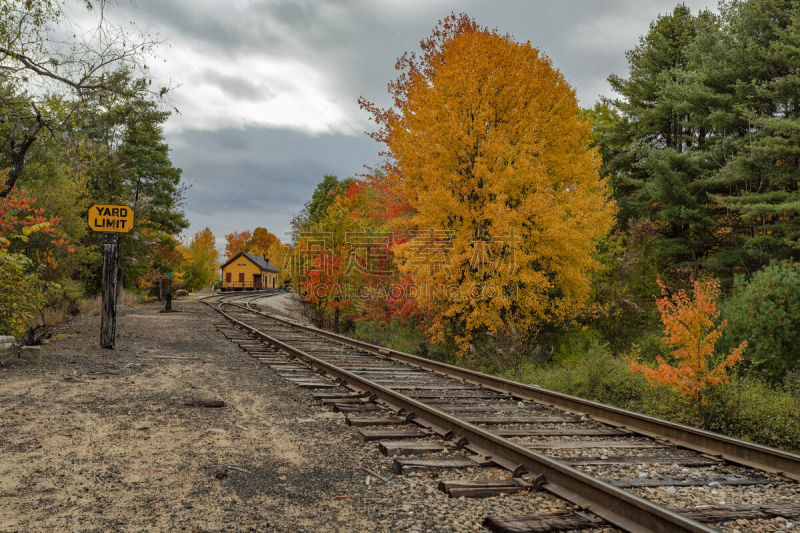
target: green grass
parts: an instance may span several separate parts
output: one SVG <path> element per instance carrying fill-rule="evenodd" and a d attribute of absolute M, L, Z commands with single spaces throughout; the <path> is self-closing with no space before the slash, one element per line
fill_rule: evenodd
<path fill-rule="evenodd" d="M 624 356 L 613 353 L 595 331 L 582 329 L 565 333 L 556 347 L 551 361 L 545 364 L 535 364 L 519 355 L 467 357 L 453 355 L 443 348 L 427 343 L 421 331 L 413 325 L 397 323 L 380 324 L 375 322 L 358 323 L 349 334 L 360 340 L 464 367 L 482 371 L 517 381 L 678 422 L 697 426 L 734 437 L 796 452 L 800 451 L 800 373 L 788 380 L 786 386 L 773 385 L 748 376 L 733 376 L 730 384 L 719 386 L 708 394 L 708 402 L 706 406 L 692 405 L 668 388 L 651 386 L 640 373 L 632 373 Z M 659 337 L 652 332 L 645 332 L 635 350 L 636 356 L 644 360 L 652 360 L 656 353 L 663 353 Z"/>
<path fill-rule="evenodd" d="M 587 348 L 583 355 L 544 365 L 525 365 L 500 373 L 502 377 L 585 398 L 725 434 L 729 436 L 797 452 L 800 448 L 800 385 L 777 386 L 746 376 L 734 376 L 729 384 L 720 386 L 709 392 L 706 406 L 693 405 L 668 388 L 650 386 L 642 376 L 631 372 L 625 359 L 614 355 L 602 344 L 594 343 Z"/>

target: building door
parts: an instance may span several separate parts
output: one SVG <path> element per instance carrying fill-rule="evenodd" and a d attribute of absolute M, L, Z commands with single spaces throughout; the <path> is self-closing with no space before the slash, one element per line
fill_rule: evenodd
<path fill-rule="evenodd" d="M 253 288 L 256 289 L 260 289 L 261 287 L 261 275 L 259 274 L 254 274 L 253 277 Z"/>
<path fill-rule="evenodd" d="M 245 274 L 242 272 L 240 272 L 238 276 L 238 280 L 240 284 L 240 287 L 244 287 L 245 278 Z"/>
<path fill-rule="evenodd" d="M 227 271 L 225 280 L 227 284 L 230 284 L 232 280 L 232 275 L 229 271 L 228 273 Z"/>

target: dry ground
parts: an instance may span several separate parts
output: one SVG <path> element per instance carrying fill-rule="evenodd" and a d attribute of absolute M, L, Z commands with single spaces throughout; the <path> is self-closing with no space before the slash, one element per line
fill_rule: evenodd
<path fill-rule="evenodd" d="M 0 370 L 0 531 L 275 531 L 374 531 L 375 508 L 359 467 L 368 455 L 345 428 L 340 415 L 329 413 L 310 403 L 306 394 L 256 363 L 214 330 L 213 323 L 218 320 L 208 308 L 193 300 L 176 302 L 177 313 L 162 314 L 155 305 L 141 306 L 118 318 L 117 349 L 110 351 L 98 347 L 99 318 L 83 316 L 62 325 L 58 334 L 44 348 L 44 359 L 38 364 L 20 363 Z M 185 406 L 185 399 L 218 398 L 227 404 L 221 409 Z M 379 513 L 386 525 L 386 509 Z"/>

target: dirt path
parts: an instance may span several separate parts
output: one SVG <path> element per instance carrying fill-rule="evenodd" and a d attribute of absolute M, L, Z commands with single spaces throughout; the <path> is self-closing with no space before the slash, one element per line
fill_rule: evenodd
<path fill-rule="evenodd" d="M 284 316 L 290 319 L 303 324 L 309 324 L 309 320 L 306 316 L 303 309 L 303 304 L 295 293 L 291 292 L 285 292 L 278 295 L 261 298 L 255 302 L 266 312 Z"/>
<path fill-rule="evenodd" d="M 63 325 L 58 335 L 44 349 L 43 361 L 35 365 L 20 364 L 0 370 L 0 531 L 141 531 L 373 531 L 374 509 L 360 466 L 371 452 L 354 443 L 340 416 L 310 405 L 307 395 L 247 357 L 212 328 L 217 318 L 198 301 L 177 301 L 178 313 L 160 314 L 156 306 L 142 306 L 119 318 L 117 349 L 109 351 L 98 348 L 99 318 L 81 317 Z M 218 398 L 227 404 L 221 409 L 185 406 L 185 399 Z"/>

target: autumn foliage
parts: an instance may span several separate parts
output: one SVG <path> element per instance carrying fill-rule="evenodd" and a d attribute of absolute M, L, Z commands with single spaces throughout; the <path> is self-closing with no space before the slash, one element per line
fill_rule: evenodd
<path fill-rule="evenodd" d="M 14 189 L 0 204 L 0 248 L 4 248 L 12 252 L 26 253 L 36 264 L 43 264 L 52 269 L 58 266 L 58 255 L 61 250 L 71 253 L 75 250 L 70 243 L 67 235 L 58 228 L 61 221 L 59 217 L 49 216 L 45 213 L 45 209 L 36 205 L 36 199 L 20 189 Z M 41 241 L 42 246 L 34 246 L 33 239 Z"/>
<path fill-rule="evenodd" d="M 230 259 L 240 252 L 245 252 L 249 251 L 252 236 L 250 231 L 245 231 L 240 232 L 236 231 L 225 235 L 226 244 L 225 247 L 225 258 L 226 260 Z"/>
<path fill-rule="evenodd" d="M 713 278 L 703 281 L 692 280 L 693 297 L 689 296 L 683 289 L 669 296 L 663 283 L 659 280 L 662 296 L 656 303 L 665 329 L 663 340 L 672 350 L 673 365 L 659 355 L 656 368 L 630 360 L 631 370 L 641 372 L 651 385 L 664 385 L 677 390 L 680 395 L 700 404 L 706 404 L 705 392 L 708 388 L 729 382 L 727 371 L 742 359 L 742 354 L 748 343 L 743 341 L 727 355 L 715 356 L 714 350 L 727 324 L 726 320 L 720 321 L 716 301 L 719 294 L 719 281 Z"/>
<path fill-rule="evenodd" d="M 18 335 L 24 333 L 29 323 L 44 307 L 51 296 L 50 292 L 58 286 L 48 279 L 58 264 L 58 257 L 65 253 L 72 253 L 74 249 L 65 233 L 59 229 L 60 218 L 46 215 L 44 208 L 36 206 L 36 199 L 16 187 L 6 198 L 0 200 L 0 333 Z"/>
<path fill-rule="evenodd" d="M 209 227 L 195 234 L 184 252 L 184 266 L 186 286 L 190 288 L 203 288 L 208 286 L 217 279 L 218 272 L 219 254 L 216 248 L 216 239 Z"/>
<path fill-rule="evenodd" d="M 465 351 L 477 334 L 503 335 L 517 341 L 549 324 L 561 324 L 581 314 L 589 297 L 590 275 L 598 266 L 592 256 L 596 240 L 610 229 L 616 206 L 608 199 L 607 185 L 598 176 L 599 155 L 590 146 L 590 123 L 581 116 L 574 90 L 538 49 L 477 25 L 466 15 L 445 18 L 422 45 L 422 55 L 407 54 L 398 61 L 399 78 L 389 85 L 394 106 L 383 110 L 362 99 L 362 106 L 371 112 L 379 128 L 372 136 L 386 144 L 390 161 L 385 170 L 393 195 L 406 201 L 409 209 L 393 224 L 409 237 L 393 249 L 401 271 L 413 281 L 419 303 L 438 317 L 429 330 L 435 341 L 453 340 Z"/>

